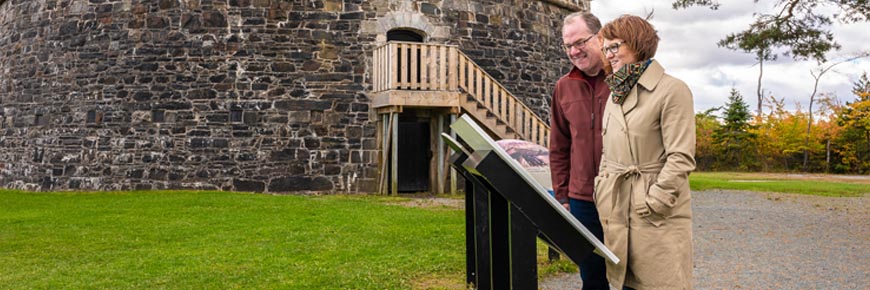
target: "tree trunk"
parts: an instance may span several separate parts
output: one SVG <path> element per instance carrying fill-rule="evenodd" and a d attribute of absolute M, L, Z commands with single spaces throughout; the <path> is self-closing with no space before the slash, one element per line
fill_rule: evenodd
<path fill-rule="evenodd" d="M 808 151 L 809 153 L 808 147 L 811 131 L 813 120 L 813 110 L 814 98 L 817 92 L 818 84 L 821 77 L 821 73 L 815 80 L 814 90 L 810 97 L 808 112 L 808 120 L 805 139 L 803 151 L 803 171 L 806 172 L 808 171 Z"/>
<path fill-rule="evenodd" d="M 830 173 L 830 167 L 831 149 L 830 151 L 831 144 L 831 140 L 832 139 L 828 138 L 826 144 L 826 158 L 825 171 L 826 173 Z"/>
<path fill-rule="evenodd" d="M 757 115 L 759 121 L 763 119 L 763 113 L 762 109 L 763 99 L 763 93 L 761 85 L 762 84 L 763 68 L 764 57 L 763 53 L 758 57 L 759 63 L 759 73 L 757 85 Z"/>

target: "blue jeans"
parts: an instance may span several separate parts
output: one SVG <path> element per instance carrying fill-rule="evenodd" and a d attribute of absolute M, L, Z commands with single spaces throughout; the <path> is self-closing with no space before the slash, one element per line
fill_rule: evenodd
<path fill-rule="evenodd" d="M 606 276 L 605 260 L 597 254 L 591 253 L 582 261 L 579 264 L 581 278 L 583 283 L 582 290 L 593 289 L 600 289 L 609 290 L 609 285 Z M 593 202 L 573 199 L 569 199 L 570 211 L 574 217 L 590 231 L 599 241 L 603 241 L 603 230 L 599 218 L 597 210 Z"/>

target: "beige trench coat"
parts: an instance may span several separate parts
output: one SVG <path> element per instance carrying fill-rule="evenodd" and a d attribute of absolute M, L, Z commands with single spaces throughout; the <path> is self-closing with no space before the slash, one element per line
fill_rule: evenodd
<path fill-rule="evenodd" d="M 619 264 L 607 263 L 607 277 L 612 286 L 622 290 L 623 285 L 637 289 L 693 289 L 693 258 L 691 196 L 687 176 L 695 167 L 695 127 L 692 95 L 685 83 L 665 73 L 663 67 L 656 61 L 652 61 L 621 107 L 609 100 L 605 108 L 603 124 L 603 155 L 599 174 L 595 179 L 595 201 L 604 231 L 605 244 L 621 259 Z"/>

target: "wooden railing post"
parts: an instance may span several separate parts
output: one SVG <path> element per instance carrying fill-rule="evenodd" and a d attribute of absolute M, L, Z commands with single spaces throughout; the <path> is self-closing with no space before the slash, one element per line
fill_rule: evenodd
<path fill-rule="evenodd" d="M 457 77 L 458 73 L 457 62 L 457 54 L 456 47 L 449 47 L 448 68 L 448 86 L 447 90 L 453 91 L 457 90 Z"/>

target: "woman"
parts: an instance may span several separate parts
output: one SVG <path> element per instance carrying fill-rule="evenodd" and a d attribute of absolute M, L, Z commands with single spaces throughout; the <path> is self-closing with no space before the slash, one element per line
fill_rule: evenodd
<path fill-rule="evenodd" d="M 599 174 L 595 179 L 595 201 L 604 230 L 605 243 L 621 260 L 619 264 L 607 263 L 607 274 L 610 284 L 618 289 L 692 289 L 693 254 L 692 246 L 691 198 L 687 175 L 694 169 L 695 129 L 692 95 L 685 83 L 665 73 L 663 67 L 653 59 L 659 39 L 653 26 L 640 17 L 624 15 L 605 25 L 601 31 L 604 58 L 614 71 L 606 80 L 611 89 L 611 94 L 605 108 L 603 124 L 603 153 Z"/>

